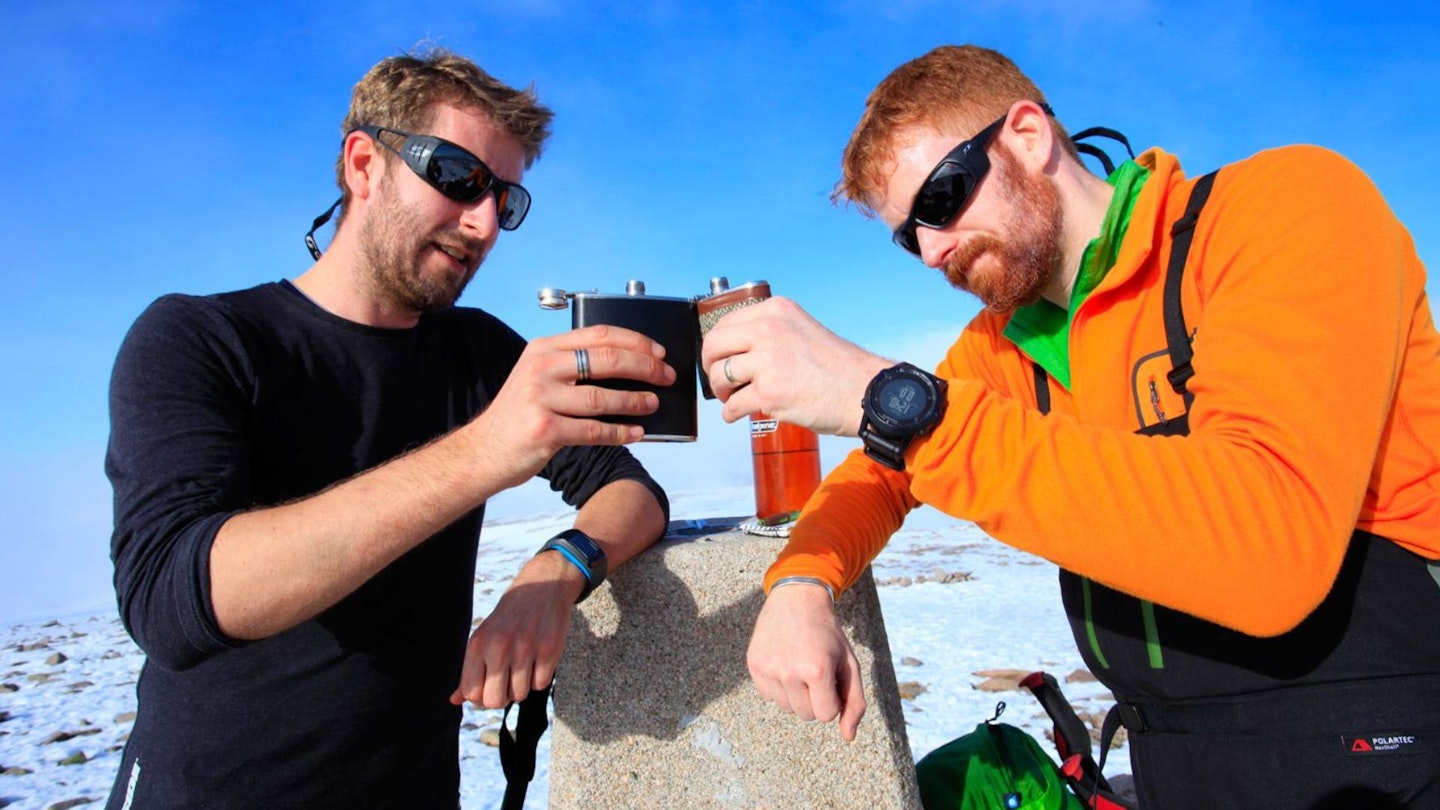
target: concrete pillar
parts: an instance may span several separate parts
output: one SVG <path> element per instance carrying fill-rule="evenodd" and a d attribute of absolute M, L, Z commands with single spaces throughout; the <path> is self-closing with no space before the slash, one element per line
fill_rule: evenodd
<path fill-rule="evenodd" d="M 738 519 L 674 522 L 667 538 L 620 570 L 577 610 L 555 687 L 549 806 L 556 808 L 918 808 L 914 767 L 875 585 L 869 572 L 841 598 L 836 608 L 861 664 L 868 706 L 855 743 L 844 743 L 836 725 L 802 721 L 761 700 L 749 677 L 744 656 L 763 597 L 760 580 L 784 541 L 734 531 Z"/>

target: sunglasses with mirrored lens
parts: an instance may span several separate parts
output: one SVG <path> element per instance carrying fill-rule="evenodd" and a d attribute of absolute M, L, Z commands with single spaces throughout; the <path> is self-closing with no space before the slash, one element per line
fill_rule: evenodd
<path fill-rule="evenodd" d="M 364 125 L 355 128 L 398 155 L 415 174 L 445 196 L 458 202 L 469 203 L 481 198 L 494 189 L 499 228 L 512 231 L 519 227 L 527 215 L 531 200 L 529 193 L 520 185 L 502 180 L 480 159 L 460 146 L 435 136 L 415 134 L 383 127 Z M 404 140 L 397 149 L 384 135 L 398 136 Z"/>
<path fill-rule="evenodd" d="M 973 136 L 958 145 L 940 160 L 915 195 L 908 217 L 893 233 L 892 240 L 898 246 L 916 256 L 921 256 L 916 226 L 940 230 L 950 224 L 965 206 L 973 192 L 991 167 L 986 148 L 1008 117 L 1008 112 Z M 1054 115 L 1048 105 L 1040 105 L 1047 115 Z"/>

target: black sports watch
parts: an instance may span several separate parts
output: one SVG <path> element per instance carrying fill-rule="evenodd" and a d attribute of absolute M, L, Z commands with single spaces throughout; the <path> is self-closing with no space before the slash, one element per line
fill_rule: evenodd
<path fill-rule="evenodd" d="M 915 437 L 928 434 L 943 416 L 946 405 L 947 382 L 908 363 L 901 363 L 881 371 L 868 385 L 862 404 L 863 416 L 859 432 L 867 456 L 894 470 L 903 471 L 905 467 L 904 453 Z"/>
<path fill-rule="evenodd" d="M 560 533 L 546 542 L 536 554 L 552 551 L 558 552 L 579 569 L 586 578 L 586 584 L 576 600 L 577 604 L 587 598 L 593 590 L 603 583 L 608 572 L 608 562 L 605 552 L 594 540 L 578 529 L 570 529 Z"/>

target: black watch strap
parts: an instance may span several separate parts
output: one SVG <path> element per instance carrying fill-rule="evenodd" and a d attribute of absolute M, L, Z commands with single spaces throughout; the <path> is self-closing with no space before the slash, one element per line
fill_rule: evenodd
<path fill-rule="evenodd" d="M 604 551 L 593 539 L 578 529 L 570 529 L 560 533 L 546 542 L 536 554 L 555 550 L 578 568 L 585 577 L 586 583 L 576 601 L 577 604 L 587 598 L 594 589 L 604 582 L 608 572 L 608 561 Z"/>
<path fill-rule="evenodd" d="M 875 431 L 867 415 L 863 420 L 858 433 L 864 447 L 864 452 L 868 457 L 893 470 L 902 471 L 906 468 L 904 455 L 914 436 L 889 437 Z"/>

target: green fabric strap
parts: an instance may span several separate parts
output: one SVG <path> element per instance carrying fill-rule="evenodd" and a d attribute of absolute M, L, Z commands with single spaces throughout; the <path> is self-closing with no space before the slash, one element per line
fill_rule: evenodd
<path fill-rule="evenodd" d="M 1082 577 L 1081 580 L 1085 630 L 1092 653 L 1103 668 L 1108 669 L 1110 665 L 1100 647 L 1095 629 L 1092 605 L 1091 582 L 1088 577 Z"/>
<path fill-rule="evenodd" d="M 1069 390 L 1071 384 L 1068 339 L 1074 313 L 1114 265 L 1129 224 L 1136 200 L 1150 174 L 1149 170 L 1128 159 L 1105 180 L 1116 189 L 1103 221 L 1100 235 L 1091 241 L 1082 255 L 1068 310 L 1043 299 L 1013 312 L 1003 334 Z"/>
<path fill-rule="evenodd" d="M 1148 660 L 1152 669 L 1164 669 L 1163 652 L 1163 647 L 1158 638 L 1158 626 L 1155 616 L 1154 603 L 1148 600 L 1141 600 L 1142 621 L 1145 629 Z"/>

